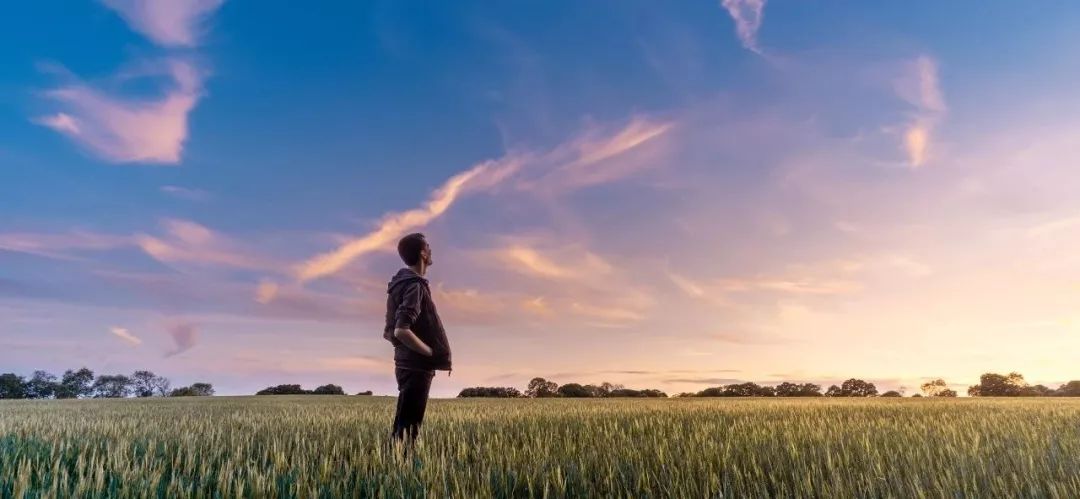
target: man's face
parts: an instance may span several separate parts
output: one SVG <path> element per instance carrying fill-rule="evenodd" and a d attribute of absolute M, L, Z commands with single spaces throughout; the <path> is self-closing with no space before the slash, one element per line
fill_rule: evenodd
<path fill-rule="evenodd" d="M 431 248 L 429 244 L 425 243 L 425 245 L 421 253 L 421 257 L 424 262 L 426 266 L 432 266 L 433 264 L 432 253 Z"/>

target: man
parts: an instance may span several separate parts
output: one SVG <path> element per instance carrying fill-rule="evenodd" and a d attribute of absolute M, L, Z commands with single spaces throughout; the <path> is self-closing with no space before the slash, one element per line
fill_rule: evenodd
<path fill-rule="evenodd" d="M 398 252 L 407 267 L 399 270 L 389 283 L 384 337 L 394 345 L 395 372 L 399 393 L 392 435 L 395 440 L 413 443 L 417 437 L 424 415 L 432 379 L 436 370 L 451 371 L 451 355 L 448 340 L 432 299 L 428 281 L 423 277 L 433 262 L 431 249 L 423 234 L 415 233 L 403 237 L 398 244 Z"/>

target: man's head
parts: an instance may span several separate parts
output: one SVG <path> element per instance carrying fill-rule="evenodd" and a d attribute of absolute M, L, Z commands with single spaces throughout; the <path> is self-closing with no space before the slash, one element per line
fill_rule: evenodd
<path fill-rule="evenodd" d="M 404 263 L 408 266 L 413 267 L 418 265 L 422 262 L 426 266 L 430 266 L 433 264 L 431 248 L 423 234 L 419 233 L 414 233 L 403 237 L 398 244 L 398 252 Z"/>

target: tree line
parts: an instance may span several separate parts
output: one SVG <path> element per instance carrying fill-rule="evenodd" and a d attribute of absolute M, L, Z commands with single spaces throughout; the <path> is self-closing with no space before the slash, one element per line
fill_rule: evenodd
<path fill-rule="evenodd" d="M 77 370 L 68 369 L 60 377 L 43 370 L 35 371 L 29 379 L 14 373 L 0 374 L 0 399 L 56 399 L 150 397 L 210 396 L 214 394 L 213 386 L 208 383 L 197 383 L 187 386 L 173 388 L 169 379 L 155 374 L 147 370 L 139 370 L 130 375 L 120 374 L 107 374 L 97 375 L 90 369 L 84 367 Z"/>
<path fill-rule="evenodd" d="M 256 395 L 346 395 L 342 387 L 335 384 L 329 384 L 320 386 L 312 390 L 303 389 L 300 384 L 284 384 L 269 387 L 257 392 Z M 357 393 L 357 395 L 365 396 L 369 396 L 374 393 L 370 390 Z"/>
<path fill-rule="evenodd" d="M 891 390 L 880 393 L 874 383 L 852 377 L 838 385 L 832 385 L 823 391 L 819 384 L 784 382 L 771 386 L 748 382 L 709 387 L 700 391 L 679 393 L 676 397 L 888 397 L 904 397 L 901 391 Z M 458 398 L 479 397 L 508 398 L 531 397 L 535 398 L 558 397 L 668 397 L 665 393 L 656 389 L 638 390 L 627 389 L 620 385 L 605 382 L 598 385 L 572 383 L 561 385 L 538 376 L 530 381 L 524 393 L 513 387 L 474 387 L 462 389 Z M 988 373 L 981 375 L 979 384 L 970 386 L 967 391 L 968 396 L 978 397 L 1061 396 L 1073 397 L 1080 396 L 1080 380 L 1069 381 L 1055 389 L 1039 384 L 1030 386 L 1021 374 L 1014 372 L 1007 375 Z M 921 393 L 915 393 L 911 397 L 957 397 L 957 392 L 949 388 L 949 384 L 943 379 L 936 379 L 923 383 L 920 387 Z"/>
<path fill-rule="evenodd" d="M 660 390 L 652 389 L 639 390 L 626 388 L 622 385 L 605 382 L 598 385 L 573 383 L 561 385 L 538 376 L 530 381 L 524 393 L 513 387 L 473 387 L 464 389 L 458 394 L 459 398 L 480 397 L 511 398 L 527 397 L 540 398 L 556 397 L 579 398 L 620 397 L 667 397 L 668 395 Z"/>

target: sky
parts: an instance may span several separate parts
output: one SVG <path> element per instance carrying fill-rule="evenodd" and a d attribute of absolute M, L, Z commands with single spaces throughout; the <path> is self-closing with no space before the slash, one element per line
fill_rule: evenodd
<path fill-rule="evenodd" d="M 403 234 L 423 231 L 432 243 L 435 263 L 428 275 L 454 351 L 454 372 L 437 376 L 431 394 L 446 398 L 469 386 L 524 386 L 536 375 L 561 383 L 605 381 L 675 393 L 742 381 L 837 383 L 853 376 L 913 394 L 928 379 L 943 377 L 961 393 L 984 372 L 1021 371 L 1030 382 L 1056 385 L 1080 377 L 1080 196 L 1079 152 L 1080 3 L 1059 1 L 1030 9 L 1008 1 L 835 2 L 763 0 L 476 2 L 324 2 L 205 0 L 47 0 L 7 4 L 0 29 L 0 372 L 87 367 L 104 374 L 149 368 L 181 384 L 208 380 L 223 394 L 247 394 L 277 383 L 340 384 L 347 390 L 395 394 L 391 345 L 381 338 L 387 280 L 401 266 L 394 245 Z"/>

